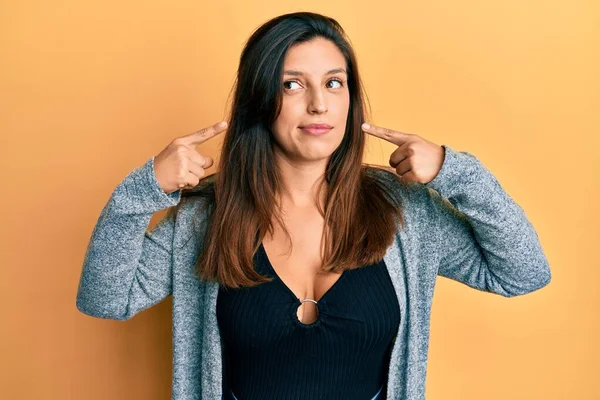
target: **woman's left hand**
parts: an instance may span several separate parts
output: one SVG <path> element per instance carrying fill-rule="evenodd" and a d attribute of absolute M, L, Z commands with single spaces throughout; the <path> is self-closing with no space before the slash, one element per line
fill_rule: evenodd
<path fill-rule="evenodd" d="M 417 135 L 399 132 L 384 128 L 366 124 L 362 124 L 362 129 L 367 133 L 385 140 L 398 146 L 398 148 L 391 154 L 389 162 L 390 164 L 405 183 L 410 183 L 417 182 L 426 184 L 432 181 L 437 175 L 443 163 L 445 155 L 445 151 L 443 147 L 424 139 Z"/>

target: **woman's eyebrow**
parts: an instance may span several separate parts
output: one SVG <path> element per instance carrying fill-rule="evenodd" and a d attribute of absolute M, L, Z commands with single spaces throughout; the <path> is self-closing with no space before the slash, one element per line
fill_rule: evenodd
<path fill-rule="evenodd" d="M 293 70 L 287 70 L 283 72 L 285 73 L 284 74 L 288 75 L 301 76 L 305 74 L 301 71 Z M 338 73 L 345 73 L 347 74 L 346 70 L 343 68 L 335 68 L 337 69 L 333 69 L 327 72 L 325 75 L 328 75 Z"/>

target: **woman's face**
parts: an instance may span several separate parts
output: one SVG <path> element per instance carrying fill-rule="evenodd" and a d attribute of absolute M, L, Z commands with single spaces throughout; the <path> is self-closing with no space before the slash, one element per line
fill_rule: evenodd
<path fill-rule="evenodd" d="M 322 38 L 318 38 L 294 46 L 288 50 L 284 60 L 284 68 L 281 86 L 283 92 L 282 109 L 273 126 L 273 131 L 276 140 L 275 153 L 286 158 L 291 162 L 303 162 L 326 161 L 341 143 L 345 132 L 350 100 L 347 84 L 346 63 L 342 54 L 332 42 Z M 331 126 L 324 133 L 306 130 L 309 124 L 323 124 Z"/>

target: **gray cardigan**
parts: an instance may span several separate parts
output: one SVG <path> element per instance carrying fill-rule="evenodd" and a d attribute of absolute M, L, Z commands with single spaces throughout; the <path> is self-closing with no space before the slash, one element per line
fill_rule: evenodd
<path fill-rule="evenodd" d="M 439 174 L 428 184 L 415 183 L 404 187 L 396 184 L 396 193 L 404 203 L 405 230 L 398 227 L 394 242 L 384 256 L 401 308 L 401 321 L 391 354 L 387 392 L 387 399 L 424 400 L 429 338 L 430 314 L 436 277 L 440 275 L 457 281 L 476 289 L 509 297 L 521 295 L 540 289 L 550 282 L 551 272 L 537 234 L 522 208 L 512 200 L 489 170 L 472 153 L 458 152 L 445 145 L 445 158 Z M 217 283 L 202 282 L 192 276 L 206 226 L 202 222 L 200 236 L 193 226 L 194 211 L 204 203 L 196 197 L 184 198 L 177 215 L 161 219 L 152 230 L 146 230 L 154 212 L 177 205 L 181 200 L 180 190 L 167 195 L 160 187 L 154 173 L 154 156 L 143 165 L 136 168 L 117 186 L 101 213 L 93 231 L 85 257 L 76 300 L 77 309 L 90 316 L 118 320 L 127 320 L 172 294 L 173 362 L 172 398 L 176 400 L 193 399 L 220 400 L 222 393 L 222 364 L 221 341 L 216 316 Z M 204 221 L 206 215 L 202 212 L 199 222 Z"/>

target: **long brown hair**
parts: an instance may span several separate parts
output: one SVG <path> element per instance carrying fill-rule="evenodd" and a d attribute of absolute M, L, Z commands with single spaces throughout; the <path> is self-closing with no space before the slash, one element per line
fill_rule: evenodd
<path fill-rule="evenodd" d="M 365 99 L 354 52 L 340 24 L 332 18 L 309 12 L 299 12 L 282 15 L 270 20 L 258 28 L 247 41 L 240 58 L 228 130 L 225 134 L 217 173 L 204 177 L 196 188 L 182 191 L 182 197 L 201 196 L 207 204 L 199 210 L 207 213 L 206 228 L 203 240 L 203 247 L 196 265 L 197 276 L 203 280 L 217 282 L 228 287 L 248 287 L 272 280 L 255 272 L 253 258 L 267 232 L 273 233 L 272 217 L 278 221 L 291 243 L 291 237 L 285 227 L 276 200 L 282 185 L 281 177 L 274 159 L 272 125 L 280 113 L 282 102 L 282 89 L 281 80 L 285 53 L 291 46 L 317 38 L 324 38 L 335 44 L 344 56 L 347 66 L 350 104 L 344 137 L 339 147 L 332 153 L 326 169 L 325 178 L 319 186 L 319 195 L 325 187 L 325 209 L 317 202 L 317 206 L 325 221 L 322 251 L 323 273 L 332 271 L 339 272 L 372 264 L 380 260 L 393 242 L 397 221 L 404 227 L 401 199 L 394 192 L 395 186 L 404 184 L 395 174 L 384 169 L 362 164 L 366 136 L 361 128 L 366 112 Z"/>

